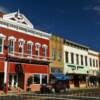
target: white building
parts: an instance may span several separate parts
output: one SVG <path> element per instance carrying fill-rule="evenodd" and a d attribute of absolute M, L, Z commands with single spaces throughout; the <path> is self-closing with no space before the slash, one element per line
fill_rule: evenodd
<path fill-rule="evenodd" d="M 98 75 L 96 73 L 99 69 L 99 56 L 98 58 L 99 53 L 95 51 L 89 49 L 89 47 L 82 45 L 76 43 L 68 40 L 65 40 L 64 45 L 64 74 L 69 75 L 71 76 L 73 80 L 72 81 L 70 85 L 70 87 L 82 87 L 86 86 L 86 80 L 87 78 L 85 77 L 92 75 L 90 76 L 94 76 Z"/>

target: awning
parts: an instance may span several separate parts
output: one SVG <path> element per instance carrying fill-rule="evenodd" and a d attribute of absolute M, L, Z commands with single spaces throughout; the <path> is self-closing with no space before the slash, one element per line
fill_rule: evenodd
<path fill-rule="evenodd" d="M 59 73 L 55 74 L 52 74 L 52 76 L 56 78 L 58 80 L 71 80 L 71 77 L 69 76 L 67 76 L 63 74 L 57 74 Z"/>
<path fill-rule="evenodd" d="M 100 75 L 100 70 L 99 70 L 95 72 L 98 74 L 96 75 Z"/>

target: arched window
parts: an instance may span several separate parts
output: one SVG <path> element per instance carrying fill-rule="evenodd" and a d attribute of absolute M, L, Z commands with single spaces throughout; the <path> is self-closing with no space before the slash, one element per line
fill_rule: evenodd
<path fill-rule="evenodd" d="M 46 57 L 47 55 L 47 48 L 48 46 L 44 44 L 43 46 L 42 44 L 42 56 Z"/>
<path fill-rule="evenodd" d="M 8 53 L 10 54 L 14 54 L 15 44 L 16 38 L 12 36 L 8 37 Z"/>
<path fill-rule="evenodd" d="M 19 39 L 19 52 L 20 56 L 23 56 L 24 52 L 24 46 L 25 40 L 23 39 Z"/>
<path fill-rule="evenodd" d="M 40 45 L 41 47 L 40 43 L 36 43 L 35 46 L 36 46 L 35 50 L 35 54 L 38 56 L 40 56 Z"/>
<path fill-rule="evenodd" d="M 2 34 L 0 34 L 0 54 L 4 53 L 3 52 L 4 42 L 6 36 Z"/>
<path fill-rule="evenodd" d="M 27 42 L 28 46 L 28 51 L 29 57 L 32 57 L 32 52 L 33 42 L 31 41 L 29 41 Z"/>

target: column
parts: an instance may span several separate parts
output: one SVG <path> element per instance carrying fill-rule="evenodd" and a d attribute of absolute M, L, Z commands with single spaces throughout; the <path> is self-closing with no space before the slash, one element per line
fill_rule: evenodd
<path fill-rule="evenodd" d="M 14 75 L 12 75 L 11 86 L 12 87 L 14 87 Z"/>
<path fill-rule="evenodd" d="M 18 73 L 16 76 L 16 89 L 18 86 Z"/>
<path fill-rule="evenodd" d="M 6 60 L 4 63 L 4 84 L 6 84 L 7 80 L 7 70 L 8 62 Z"/>
<path fill-rule="evenodd" d="M 40 74 L 40 84 L 42 84 L 42 74 Z"/>

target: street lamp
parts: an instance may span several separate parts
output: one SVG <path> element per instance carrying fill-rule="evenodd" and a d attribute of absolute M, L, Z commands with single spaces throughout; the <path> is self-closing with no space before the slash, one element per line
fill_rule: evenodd
<path fill-rule="evenodd" d="M 5 58 L 6 56 L 4 67 L 4 83 L 5 87 L 4 87 L 6 95 L 8 94 L 8 76 L 9 78 L 8 73 L 8 61 L 9 63 L 8 54 L 8 46 L 4 46 L 5 52 Z"/>

